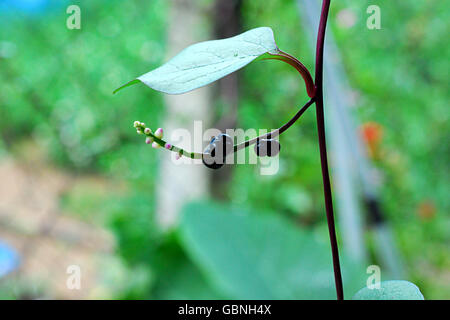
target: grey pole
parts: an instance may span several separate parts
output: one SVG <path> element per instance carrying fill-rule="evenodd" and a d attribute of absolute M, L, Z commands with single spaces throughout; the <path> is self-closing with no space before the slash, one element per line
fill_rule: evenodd
<path fill-rule="evenodd" d="M 378 199 L 378 187 L 375 170 L 367 157 L 365 148 L 356 129 L 355 121 L 351 113 L 351 89 L 348 82 L 331 29 L 330 29 L 326 37 L 324 71 L 324 77 L 326 97 L 326 117 L 328 130 L 327 135 L 330 141 L 332 162 L 332 171 L 335 189 L 341 233 L 344 243 L 344 249 L 348 255 L 357 261 L 367 262 L 367 254 L 364 243 L 361 204 L 364 203 L 369 216 L 374 220 L 374 232 L 377 242 L 377 254 L 385 269 L 390 276 L 401 279 L 403 272 L 403 268 L 393 241 L 391 231 L 382 215 Z M 310 44 L 313 49 L 313 37 L 316 33 L 319 21 L 320 6 L 316 0 L 298 0 L 297 3 L 304 27 L 308 29 Z"/>

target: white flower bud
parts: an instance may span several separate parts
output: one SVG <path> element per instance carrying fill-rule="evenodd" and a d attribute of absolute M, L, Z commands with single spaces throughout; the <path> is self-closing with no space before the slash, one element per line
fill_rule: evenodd
<path fill-rule="evenodd" d="M 152 147 L 156 149 L 161 147 L 157 142 L 153 142 L 152 145 Z"/>
<path fill-rule="evenodd" d="M 163 130 L 162 128 L 158 128 L 155 132 L 155 134 L 154 134 L 157 138 L 161 139 L 163 136 Z"/>

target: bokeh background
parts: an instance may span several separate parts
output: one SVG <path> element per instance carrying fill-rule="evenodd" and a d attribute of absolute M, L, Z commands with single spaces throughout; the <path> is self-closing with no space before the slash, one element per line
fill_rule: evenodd
<path fill-rule="evenodd" d="M 189 128 L 194 120 L 201 120 L 211 128 L 275 128 L 284 123 L 307 99 L 303 84 L 295 70 L 279 62 L 257 62 L 215 84 L 180 97 L 167 97 L 140 84 L 112 96 L 114 88 L 160 65 L 185 46 L 200 41 L 231 36 L 258 26 L 272 26 L 279 48 L 300 58 L 310 70 L 314 69 L 312 38 L 316 32 L 307 21 L 314 16 L 314 1 L 193 0 L 109 1 L 1 0 L 0 9 L 0 298 L 5 299 L 137 299 L 303 299 L 334 299 L 335 293 L 322 190 L 314 110 L 310 110 L 281 138 L 280 171 L 275 175 L 261 176 L 258 165 L 228 166 L 214 173 L 200 165 L 175 165 L 164 151 L 148 148 L 132 127 L 133 120 L 141 120 L 154 129 L 162 125 L 169 140 L 171 128 Z M 329 79 L 325 89 L 339 88 L 326 96 L 327 127 L 339 239 L 347 299 L 366 284 L 368 265 L 380 265 L 381 279 L 405 279 L 418 284 L 426 299 L 450 299 L 449 132 L 448 118 L 450 50 L 448 42 L 450 2 L 436 0 L 396 1 L 342 1 L 332 1 L 327 48 L 334 51 L 326 71 L 339 77 Z M 368 4 L 377 5 L 381 8 L 381 30 L 369 30 L 366 25 Z M 81 7 L 81 30 L 67 29 L 67 7 L 73 3 Z M 81 289 L 72 291 L 67 287 L 68 269 L 72 264 L 81 267 Z"/>

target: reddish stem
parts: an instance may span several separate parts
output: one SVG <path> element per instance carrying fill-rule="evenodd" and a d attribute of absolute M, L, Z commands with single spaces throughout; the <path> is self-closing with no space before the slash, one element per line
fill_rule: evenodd
<path fill-rule="evenodd" d="M 305 82 L 307 93 L 310 98 L 314 98 L 315 92 L 315 87 L 311 75 L 308 70 L 299 60 L 292 56 L 280 50 L 278 53 L 268 53 L 269 58 L 264 59 L 274 59 L 282 61 L 287 63 L 295 68 L 300 74 L 303 78 Z"/>
<path fill-rule="evenodd" d="M 330 0 L 324 0 L 322 4 L 322 8 L 316 46 L 316 58 L 315 79 L 316 93 L 315 91 L 316 115 L 321 164 L 326 212 L 333 262 L 335 282 L 337 297 L 338 300 L 343 300 L 344 298 L 341 272 L 339 258 L 338 247 L 337 243 L 333 210 L 332 197 L 328 167 L 325 132 L 324 110 L 323 103 L 323 63 L 324 43 L 325 33 L 329 9 L 330 4 Z"/>

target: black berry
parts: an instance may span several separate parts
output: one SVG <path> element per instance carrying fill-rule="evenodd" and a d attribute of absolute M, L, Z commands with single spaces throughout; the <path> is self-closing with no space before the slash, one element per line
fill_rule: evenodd
<path fill-rule="evenodd" d="M 268 157 L 276 156 L 279 152 L 281 147 L 279 142 L 277 140 L 271 139 L 260 139 L 255 146 L 255 153 L 260 157 L 270 156 Z"/>
<path fill-rule="evenodd" d="M 207 168 L 215 169 L 219 169 L 224 165 L 226 157 L 229 154 L 234 151 L 233 144 L 233 139 L 229 136 L 225 134 L 221 134 L 212 139 L 210 143 L 205 149 L 203 153 L 202 161 Z"/>

